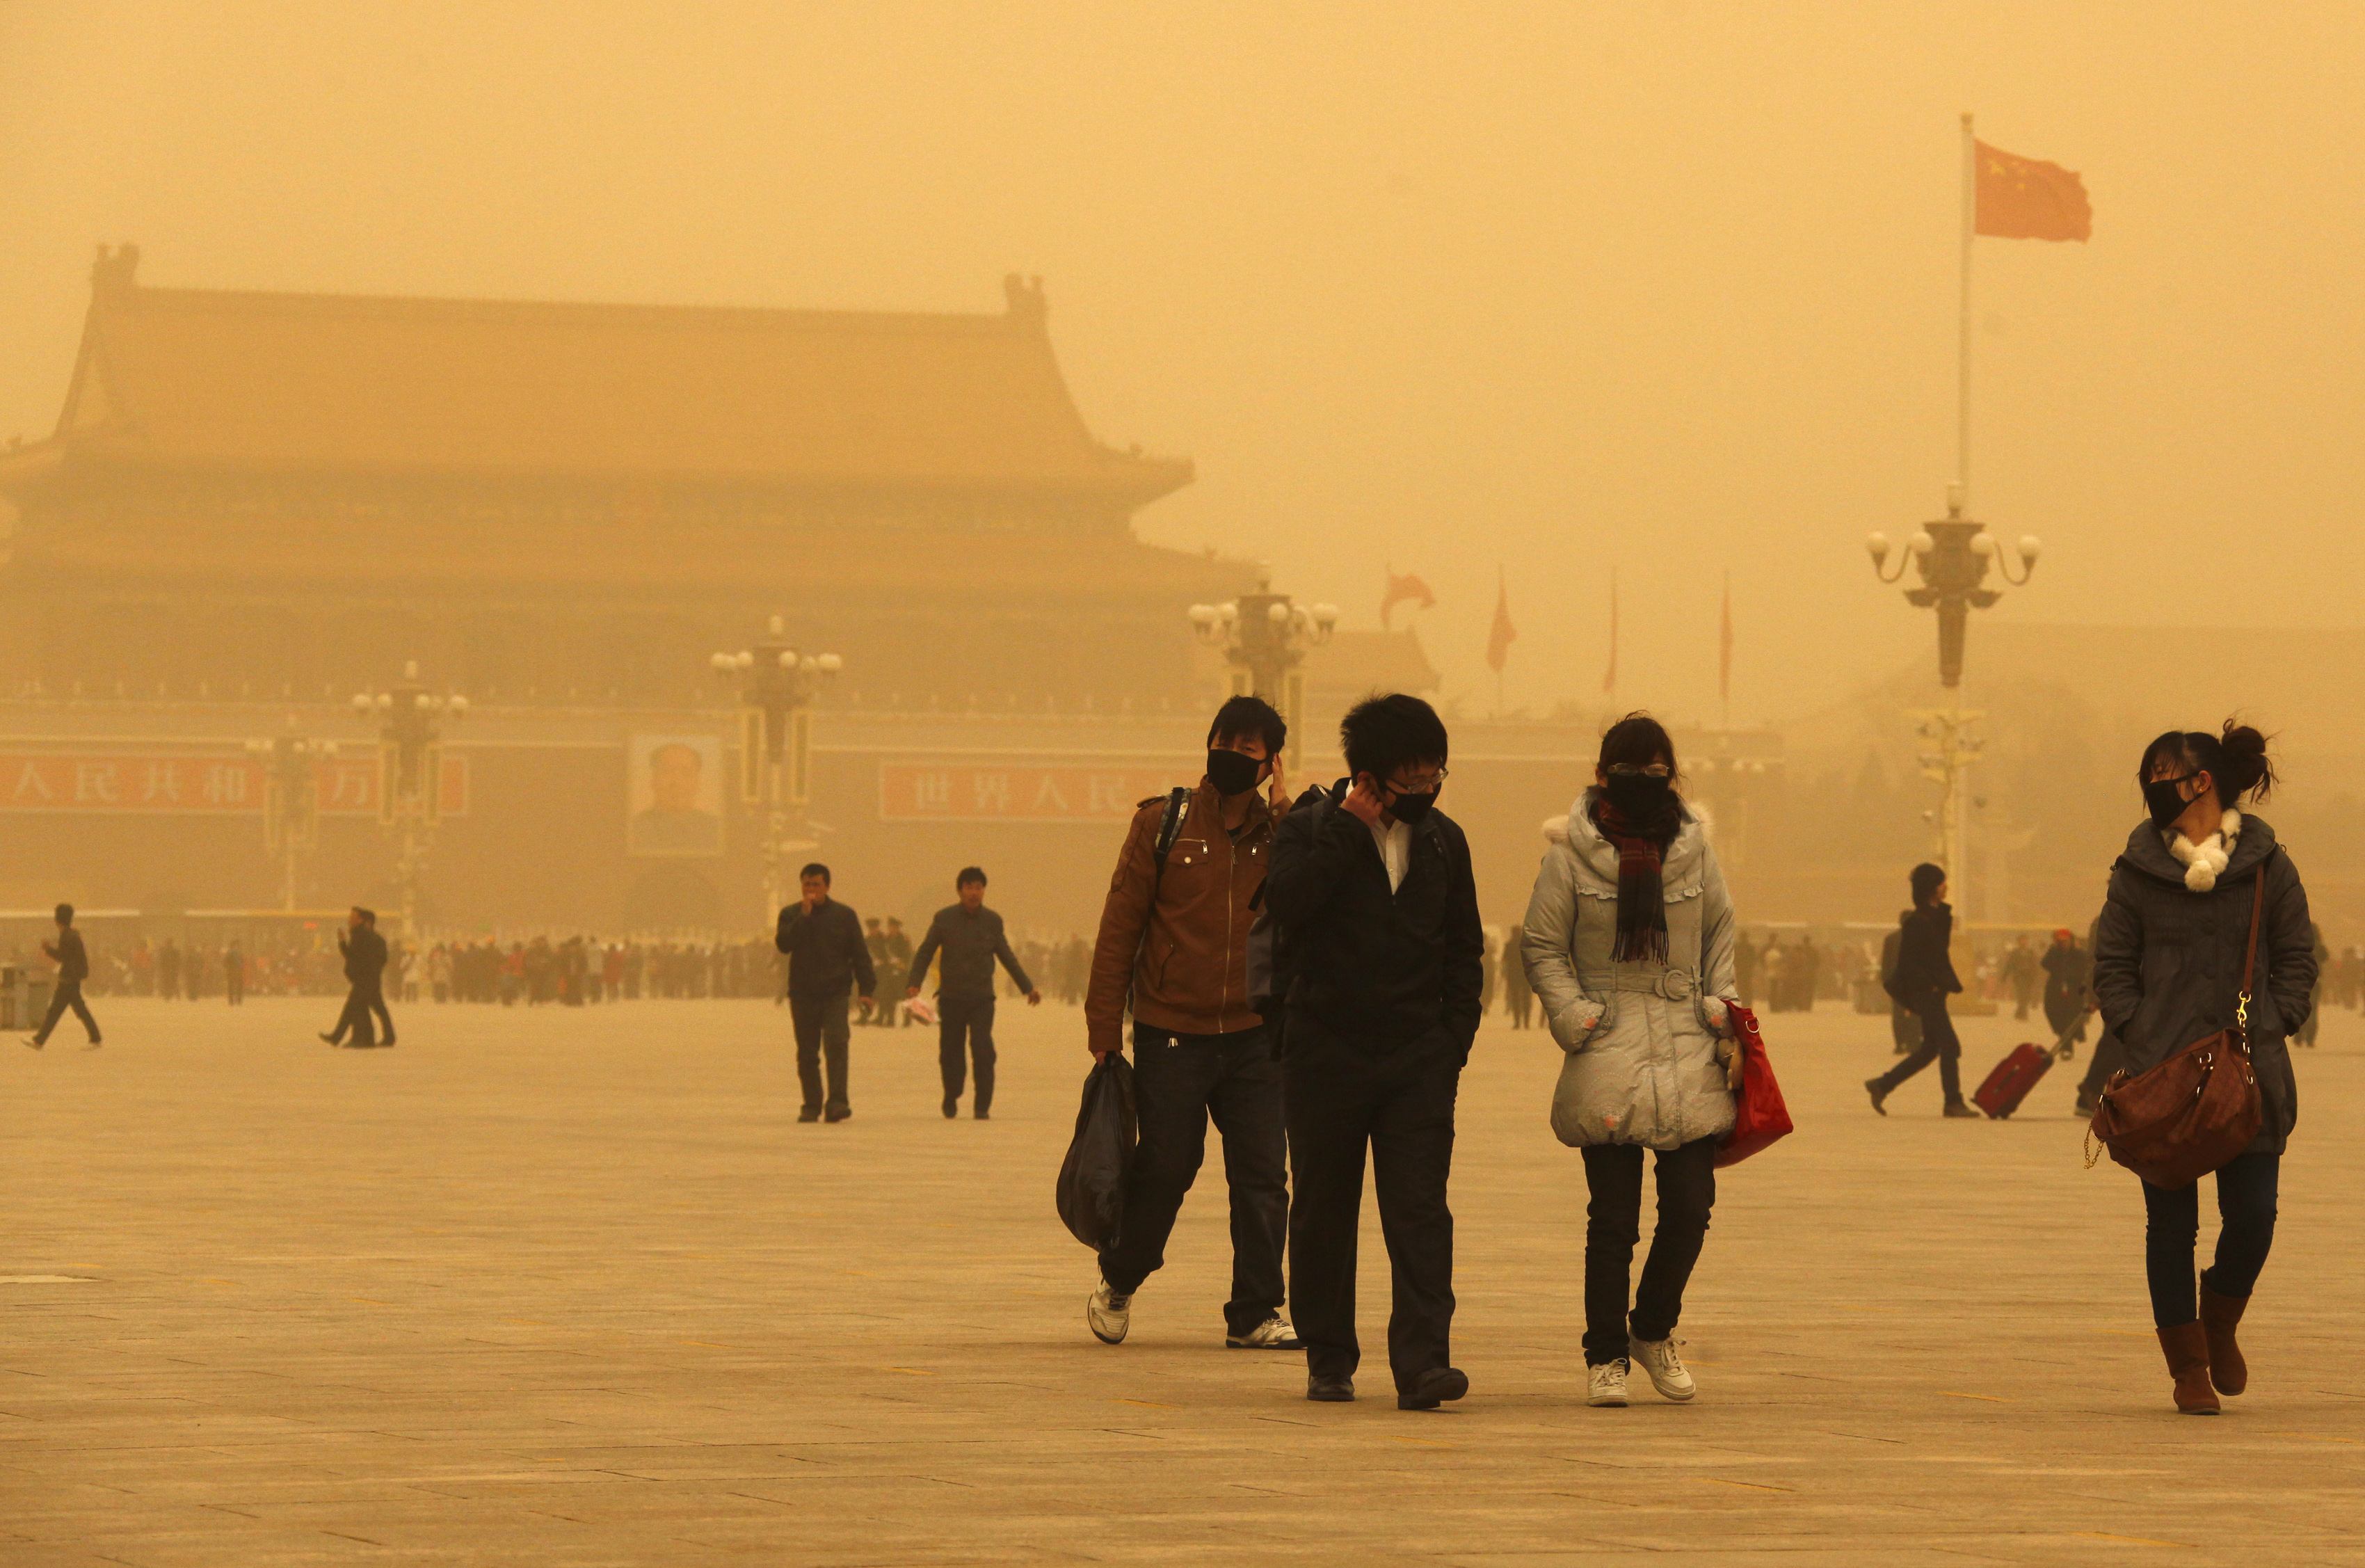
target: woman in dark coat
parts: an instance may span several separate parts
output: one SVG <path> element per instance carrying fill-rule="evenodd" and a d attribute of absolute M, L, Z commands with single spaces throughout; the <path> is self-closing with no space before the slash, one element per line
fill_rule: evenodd
<path fill-rule="evenodd" d="M 2122 1043 L 2129 1077 L 2148 1070 L 2192 1042 L 2236 1025 L 2253 899 L 2264 880 L 2256 969 L 2247 1010 L 2247 1034 L 2264 1112 L 2262 1131 L 2248 1149 L 2214 1173 L 2222 1224 L 2213 1265 L 2194 1287 L 2198 1185 L 2171 1190 L 2145 1183 L 2147 1276 L 2155 1322 L 2181 1412 L 2214 1415 L 2220 1394 L 2242 1393 L 2247 1375 L 2235 1333 L 2272 1243 L 2280 1160 L 2296 1120 L 2296 1088 L 2286 1040 L 2307 1018 L 2317 969 L 2306 896 L 2295 867 L 2266 821 L 2232 808 L 2246 796 L 2264 799 L 2276 780 L 2263 734 L 2229 721 L 2221 734 L 2168 732 L 2146 748 L 2138 772 L 2148 811 L 2113 867 L 2095 942 L 2093 987 L 2103 1021 Z"/>

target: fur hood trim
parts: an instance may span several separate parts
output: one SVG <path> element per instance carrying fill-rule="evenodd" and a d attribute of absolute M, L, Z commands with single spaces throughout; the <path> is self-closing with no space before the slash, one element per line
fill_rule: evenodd
<path fill-rule="evenodd" d="M 2183 865 L 2183 883 L 2189 890 L 2202 894 L 2212 890 L 2229 864 L 2241 833 L 2241 816 L 2237 811 L 2227 810 L 2222 814 L 2219 830 L 2196 846 L 2183 834 L 2173 830 L 2163 835 L 2169 853 Z"/>
<path fill-rule="evenodd" d="M 1582 823 L 1580 837 L 1600 838 L 1597 825 L 1592 823 L 1586 807 L 1596 790 L 1589 786 L 1573 804 L 1569 812 L 1546 818 L 1540 827 L 1548 843 L 1565 846 L 1571 842 L 1570 824 L 1574 820 Z M 1687 797 L 1681 799 L 1681 807 L 1690 823 L 1696 824 L 1702 837 L 1709 836 L 1712 827 L 1712 820 L 1706 807 Z"/>

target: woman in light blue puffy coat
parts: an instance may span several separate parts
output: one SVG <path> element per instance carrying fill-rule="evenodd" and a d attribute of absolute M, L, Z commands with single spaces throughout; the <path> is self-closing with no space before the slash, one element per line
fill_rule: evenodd
<path fill-rule="evenodd" d="M 1589 1405 L 1622 1407 L 1631 1361 L 1639 1361 L 1662 1396 L 1688 1401 L 1698 1391 L 1673 1338 L 1685 1287 L 1701 1249 L 1714 1199 L 1716 1150 L 1733 1125 L 1736 1057 L 1727 1007 L 1736 1003 L 1733 909 L 1699 814 L 1681 799 L 1673 743 L 1658 722 L 1637 712 L 1604 734 L 1594 786 L 1581 795 L 1543 857 L 1523 929 L 1524 967 L 1552 1036 L 1565 1053 L 1551 1111 L 1554 1133 L 1583 1152 L 1590 1198 L 1586 1245 L 1586 1352 Z M 1659 1222 L 1629 1314 L 1631 1257 L 1639 1234 L 1644 1148 L 1654 1150 Z"/>

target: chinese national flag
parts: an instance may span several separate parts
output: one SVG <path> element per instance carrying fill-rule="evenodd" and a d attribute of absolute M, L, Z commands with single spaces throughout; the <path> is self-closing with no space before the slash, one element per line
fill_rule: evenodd
<path fill-rule="evenodd" d="M 2020 157 L 1976 141 L 1976 234 L 1999 238 L 2086 241 L 2091 235 L 2091 207 L 2079 174 L 2054 163 Z"/>

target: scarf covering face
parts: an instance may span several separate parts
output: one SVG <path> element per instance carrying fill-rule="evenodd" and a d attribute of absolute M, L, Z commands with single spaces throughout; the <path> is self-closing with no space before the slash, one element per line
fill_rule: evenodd
<path fill-rule="evenodd" d="M 1613 957 L 1614 961 L 1667 963 L 1668 943 L 1662 879 L 1663 856 L 1680 829 L 1683 815 L 1678 798 L 1670 791 L 1658 810 L 1639 823 L 1627 820 L 1603 794 L 1597 793 L 1592 811 L 1593 821 L 1620 854 L 1620 871 Z"/>

